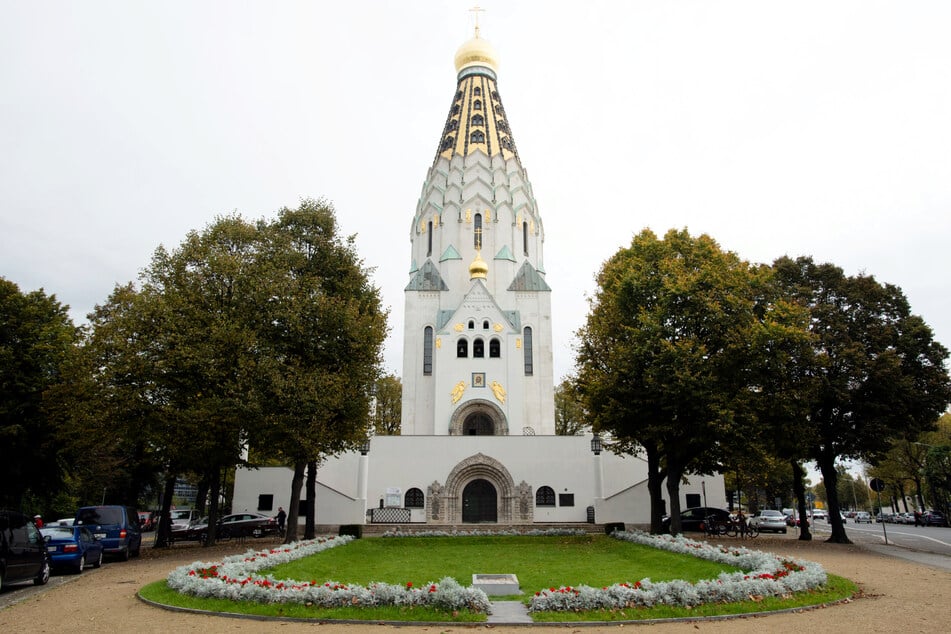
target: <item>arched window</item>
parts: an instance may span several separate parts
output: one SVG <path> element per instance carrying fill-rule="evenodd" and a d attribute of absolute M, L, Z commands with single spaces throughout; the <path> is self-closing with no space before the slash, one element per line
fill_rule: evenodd
<path fill-rule="evenodd" d="M 478 250 L 482 249 L 482 215 L 478 213 L 474 217 L 474 247 Z"/>
<path fill-rule="evenodd" d="M 523 333 L 524 370 L 524 374 L 527 376 L 533 375 L 533 354 L 532 349 L 533 345 L 532 338 L 532 327 L 525 327 Z"/>
<path fill-rule="evenodd" d="M 433 240 L 432 236 L 433 224 L 430 220 L 427 225 L 427 234 L 428 232 L 427 241 L 427 256 L 432 256 L 432 240 Z"/>
<path fill-rule="evenodd" d="M 406 492 L 404 499 L 404 508 L 424 508 L 425 504 L 425 500 L 423 492 L 418 488 L 413 487 Z"/>
<path fill-rule="evenodd" d="M 478 86 L 474 88 L 474 95 L 476 96 L 480 96 L 482 95 L 482 91 L 480 86 L 479 88 Z"/>
<path fill-rule="evenodd" d="M 475 328 L 475 324 L 474 320 L 469 320 L 468 324 L 468 328 L 469 330 L 473 330 Z"/>
<path fill-rule="evenodd" d="M 500 358 L 500 341 L 497 337 L 490 340 L 489 347 L 489 354 L 490 358 Z"/>
<path fill-rule="evenodd" d="M 523 247 L 524 255 L 527 256 L 529 255 L 528 244 L 528 223 L 523 221 Z"/>
<path fill-rule="evenodd" d="M 475 130 L 470 136 L 470 143 L 485 143 L 485 134 L 480 130 Z"/>
<path fill-rule="evenodd" d="M 448 135 L 443 141 L 441 148 L 441 150 L 446 150 L 451 148 L 454 142 L 454 137 Z"/>
<path fill-rule="evenodd" d="M 482 326 L 483 330 L 488 330 L 490 326 L 490 324 L 489 320 L 484 320 Z"/>
<path fill-rule="evenodd" d="M 479 100 L 475 100 L 473 103 L 473 110 L 477 111 L 481 111 L 482 109 L 482 102 Z"/>
<path fill-rule="evenodd" d="M 459 126 L 459 122 L 458 119 L 453 119 L 449 122 L 448 129 L 449 131 L 453 131 L 457 130 Z"/>
<path fill-rule="evenodd" d="M 555 492 L 550 486 L 541 486 L 536 492 L 536 507 L 553 507 L 556 505 L 555 500 Z"/>
<path fill-rule="evenodd" d="M 433 343 L 433 327 L 428 326 L 424 329 L 423 356 L 423 374 L 427 376 L 432 375 Z"/>
<path fill-rule="evenodd" d="M 461 108 L 459 104 L 454 104 L 452 107 L 451 111 L 452 115 L 458 114 L 460 112 Z"/>
<path fill-rule="evenodd" d="M 473 343 L 473 358 L 484 358 L 484 341 L 480 338 L 476 338 Z"/>
<path fill-rule="evenodd" d="M 463 358 L 468 357 L 468 341 L 464 338 L 460 338 L 457 343 L 457 358 Z"/>
<path fill-rule="evenodd" d="M 483 126 L 484 124 L 484 117 L 478 114 L 473 116 L 471 120 L 471 124 L 475 126 Z"/>

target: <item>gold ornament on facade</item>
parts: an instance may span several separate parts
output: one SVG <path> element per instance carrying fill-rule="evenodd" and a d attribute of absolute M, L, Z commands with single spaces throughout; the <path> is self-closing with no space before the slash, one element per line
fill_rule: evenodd
<path fill-rule="evenodd" d="M 521 349 L 521 338 L 516 338 L 516 347 L 517 349 Z"/>
<path fill-rule="evenodd" d="M 484 214 L 485 219 L 487 223 L 491 221 L 491 210 L 487 209 L 485 209 Z"/>
<path fill-rule="evenodd" d="M 433 225 L 434 227 L 438 227 L 440 223 L 440 217 L 438 213 L 433 214 Z"/>
<path fill-rule="evenodd" d="M 465 213 L 465 219 L 466 223 L 471 223 L 472 221 L 472 214 L 471 209 L 467 209 Z"/>
<path fill-rule="evenodd" d="M 500 403 L 504 404 L 506 397 L 506 392 L 503 386 L 497 381 L 492 381 L 490 386 L 493 393 L 495 397 Z"/>
<path fill-rule="evenodd" d="M 464 324 L 460 323 L 456 323 L 453 328 L 457 332 L 462 332 L 464 328 Z"/>
<path fill-rule="evenodd" d="M 435 345 L 437 349 L 441 349 L 441 338 L 439 337 L 437 337 L 435 341 Z"/>
<path fill-rule="evenodd" d="M 494 331 L 498 333 L 502 331 L 504 327 L 503 326 L 503 325 L 499 323 L 495 323 L 493 327 Z"/>
<path fill-rule="evenodd" d="M 451 395 L 452 403 L 454 404 L 458 402 L 461 398 L 466 388 L 466 385 L 464 381 L 459 381 L 452 390 Z"/>

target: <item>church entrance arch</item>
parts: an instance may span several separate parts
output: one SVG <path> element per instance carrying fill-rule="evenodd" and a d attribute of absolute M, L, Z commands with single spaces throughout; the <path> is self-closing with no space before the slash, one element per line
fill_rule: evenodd
<path fill-rule="evenodd" d="M 508 435 L 509 431 L 507 419 L 503 411 L 494 403 L 485 399 L 473 399 L 461 405 L 452 415 L 449 427 L 450 435 Z"/>
<path fill-rule="evenodd" d="M 488 481 L 484 479 L 476 479 L 469 482 L 462 491 L 462 519 L 463 523 L 498 522 L 497 494 L 495 487 Z"/>

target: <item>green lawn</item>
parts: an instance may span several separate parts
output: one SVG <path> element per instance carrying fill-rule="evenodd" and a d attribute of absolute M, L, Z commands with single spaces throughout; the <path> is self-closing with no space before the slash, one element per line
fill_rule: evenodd
<path fill-rule="evenodd" d="M 585 585 L 597 587 L 649 578 L 654 581 L 681 579 L 692 581 L 716 577 L 720 572 L 735 570 L 731 567 L 597 535 L 552 537 L 478 537 L 380 538 L 364 539 L 262 572 L 282 579 L 367 585 L 375 581 L 403 585 L 410 583 L 417 587 L 449 576 L 468 586 L 473 573 L 513 573 L 518 577 L 525 601 L 542 588 Z M 251 603 L 183 596 L 169 589 L 164 582 L 156 582 L 139 591 L 144 598 L 165 604 L 203 610 L 293 618 L 413 621 L 484 621 L 486 616 L 463 611 L 451 614 L 428 608 L 370 608 L 324 609 L 311 606 Z M 748 613 L 823 604 L 851 596 L 857 588 L 851 581 L 829 575 L 829 583 L 822 589 L 784 598 L 767 598 L 726 605 L 706 605 L 691 609 L 664 607 L 607 612 L 541 613 L 532 616 L 537 621 L 633 620 Z"/>

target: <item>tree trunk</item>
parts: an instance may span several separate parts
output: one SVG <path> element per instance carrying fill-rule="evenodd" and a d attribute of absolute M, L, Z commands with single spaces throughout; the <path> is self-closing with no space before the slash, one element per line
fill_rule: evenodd
<path fill-rule="evenodd" d="M 171 527 L 170 512 L 172 500 L 173 500 L 176 478 L 173 474 L 165 479 L 162 498 L 162 504 L 160 512 L 160 517 L 153 548 L 165 548 L 171 546 Z"/>
<path fill-rule="evenodd" d="M 287 527 L 285 535 L 284 543 L 291 543 L 297 540 L 298 523 L 301 494 L 301 489 L 304 482 L 304 473 L 306 466 L 306 462 L 298 461 L 294 465 L 294 472 L 292 480 L 291 494 L 287 516 Z"/>
<path fill-rule="evenodd" d="M 206 478 L 203 478 L 199 480 L 197 487 L 196 501 L 195 508 L 199 516 L 203 516 L 206 515 L 206 511 L 208 494 L 208 482 Z"/>
<path fill-rule="evenodd" d="M 317 461 L 310 461 L 307 466 L 306 493 L 307 504 L 306 510 L 304 539 L 314 539 L 316 535 L 315 530 L 316 494 L 316 483 Z"/>
<path fill-rule="evenodd" d="M 831 528 L 831 535 L 826 542 L 849 544 L 853 543 L 847 537 L 840 510 L 837 492 L 838 473 L 834 464 L 835 456 L 822 455 L 818 462 L 823 478 L 828 504 L 829 521 Z"/>
<path fill-rule="evenodd" d="M 204 546 L 210 546 L 215 544 L 217 539 L 217 526 L 219 514 L 220 482 L 218 468 L 216 467 L 210 471 L 209 480 L 209 506 L 207 532 L 207 539 Z"/>
<path fill-rule="evenodd" d="M 798 539 L 805 541 L 812 541 L 812 536 L 809 525 L 809 521 L 806 509 L 805 487 L 804 482 L 805 472 L 799 460 L 793 459 L 791 463 L 793 474 L 793 481 L 794 493 L 797 503 L 796 511 L 799 519 L 799 527 L 800 531 Z"/>
<path fill-rule="evenodd" d="M 659 453 L 655 445 L 644 446 L 647 457 L 648 475 L 648 481 L 647 483 L 650 499 L 651 523 L 650 534 L 658 534 L 662 532 L 662 518 L 664 514 L 664 507 L 662 491 L 664 476 L 660 468 L 660 462 Z"/>
<path fill-rule="evenodd" d="M 666 475 L 666 484 L 670 506 L 669 510 L 670 522 L 670 533 L 674 535 L 682 533 L 681 518 L 681 511 L 679 493 L 682 470 L 676 462 L 671 460 L 669 454 Z"/>

